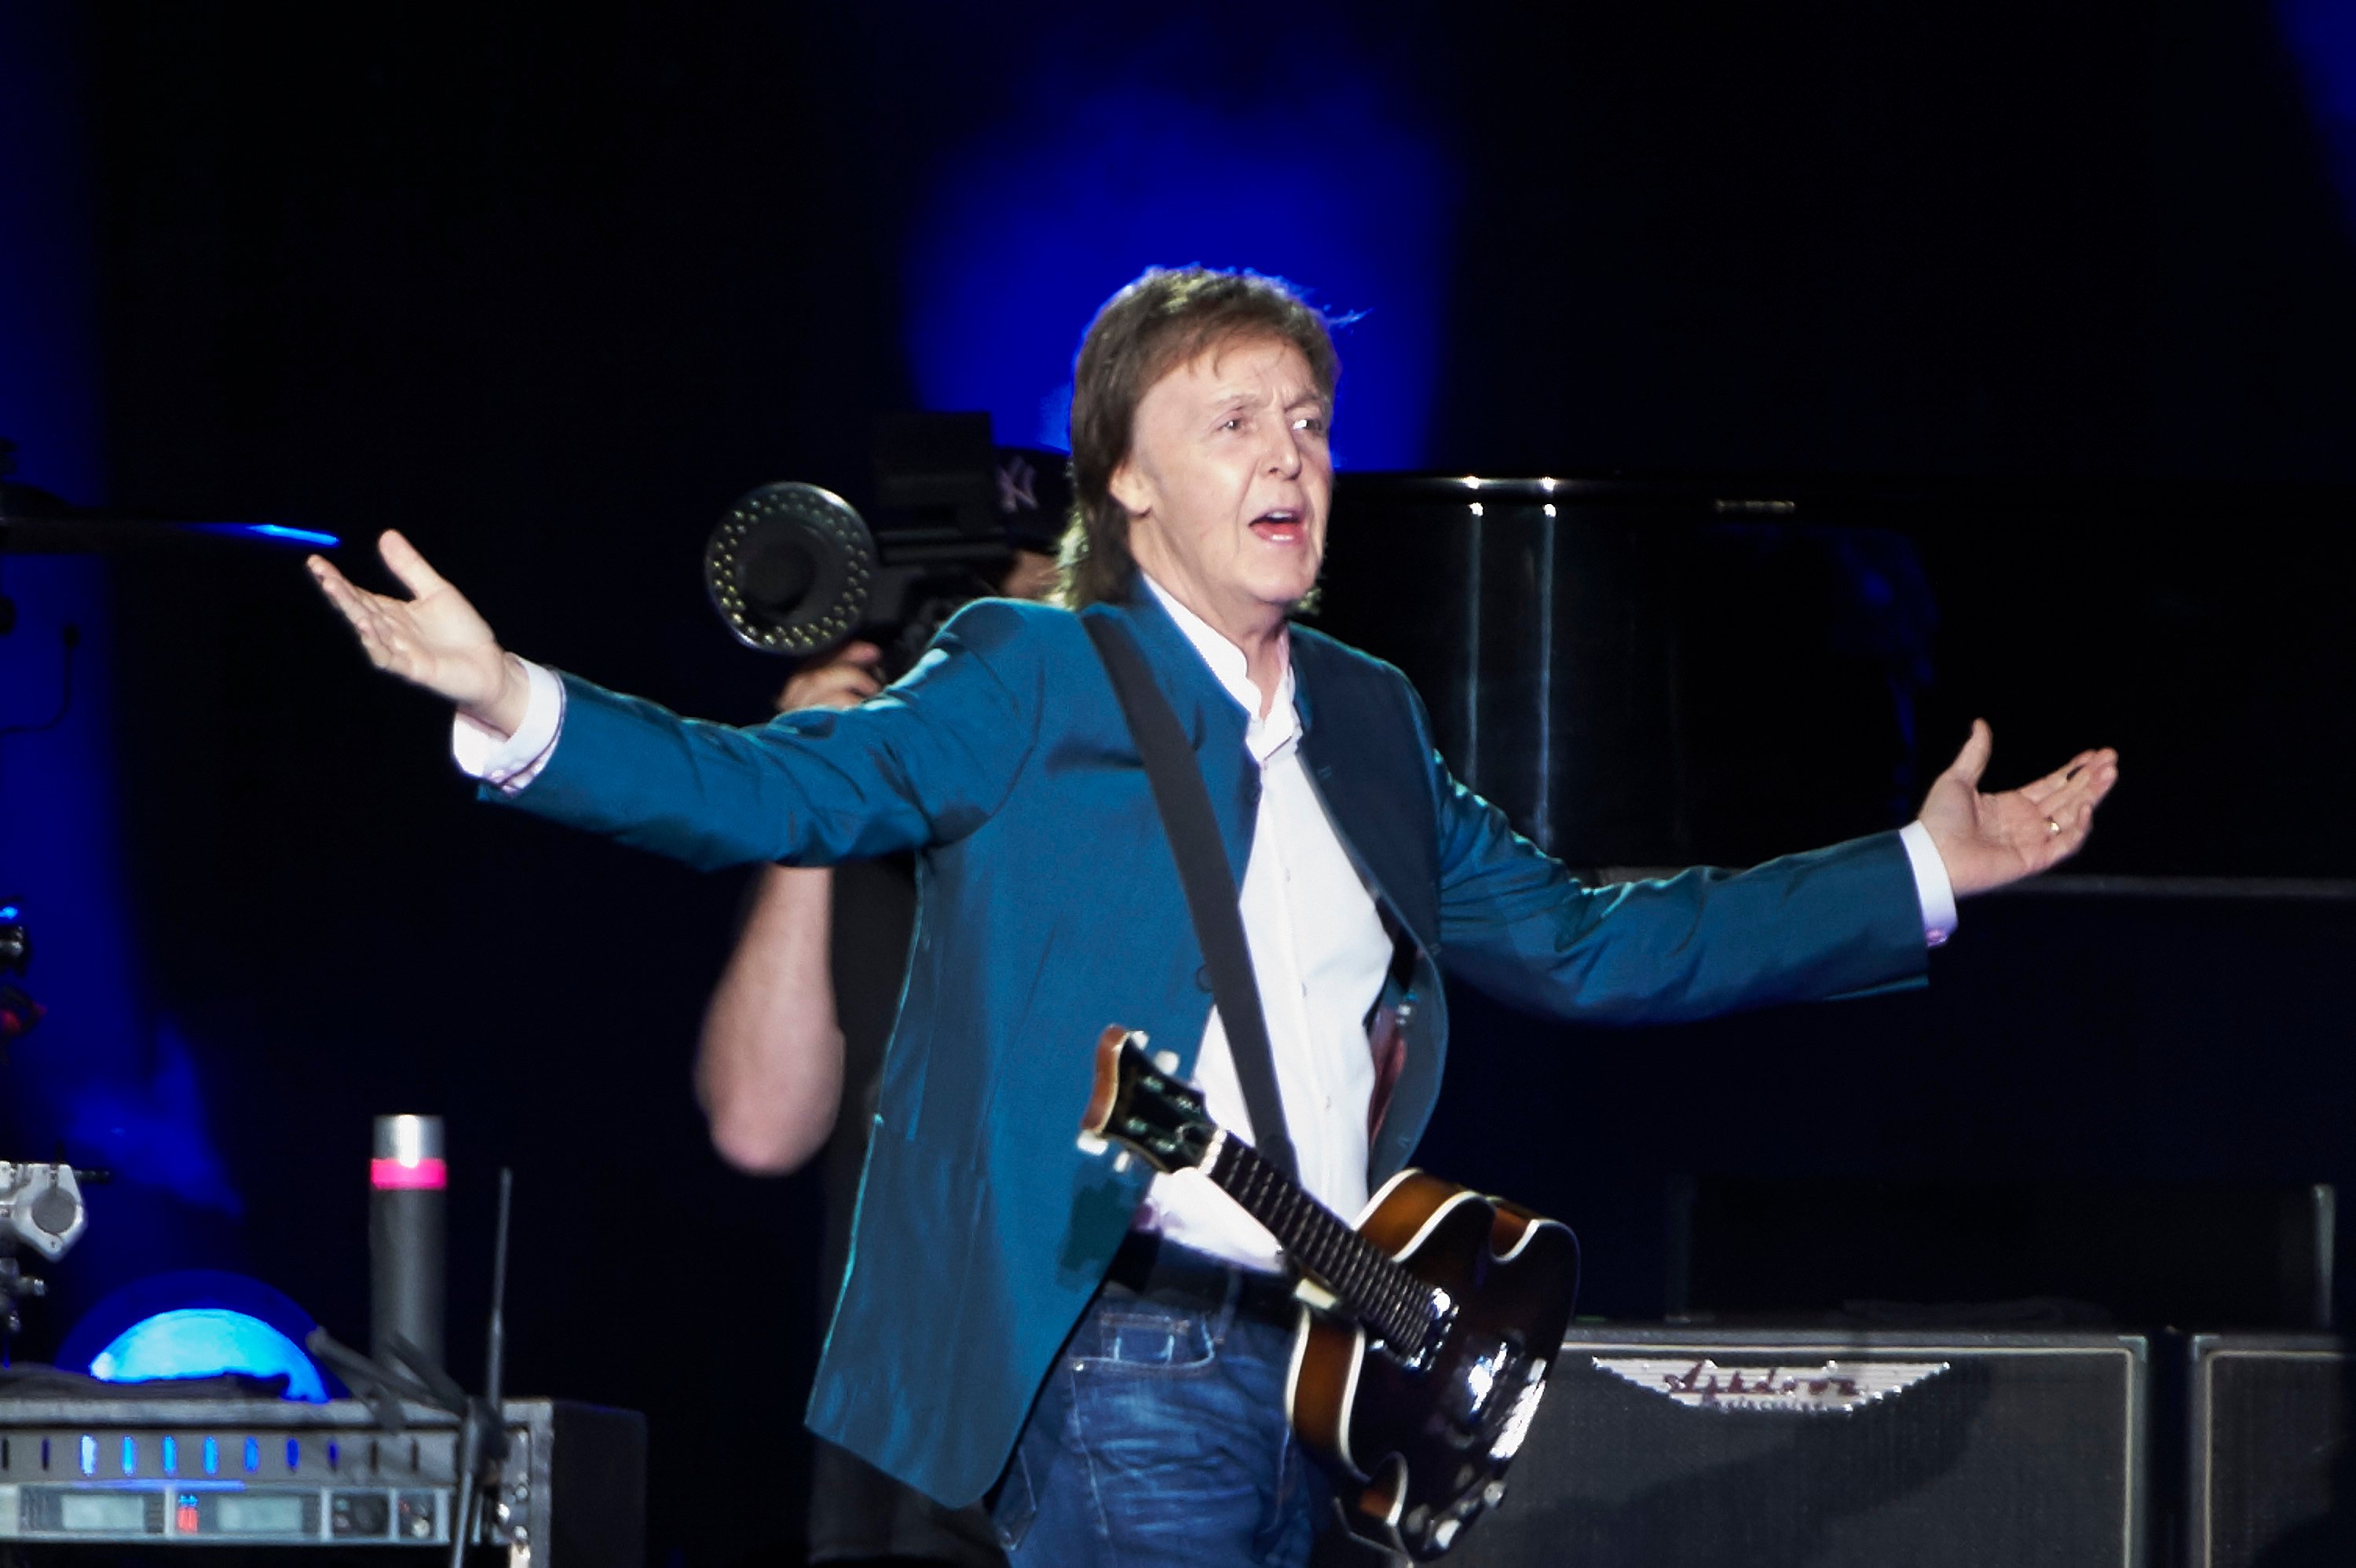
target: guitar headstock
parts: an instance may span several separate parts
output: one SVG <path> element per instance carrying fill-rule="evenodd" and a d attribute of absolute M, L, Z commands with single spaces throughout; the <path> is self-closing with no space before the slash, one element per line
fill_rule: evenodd
<path fill-rule="evenodd" d="M 1157 1170 L 1170 1172 L 1200 1165 L 1218 1127 L 1205 1114 L 1202 1093 L 1149 1058 L 1141 1044 L 1144 1037 L 1115 1024 L 1103 1030 L 1098 1048 L 1093 1092 L 1080 1125 L 1083 1136 L 1113 1141 L 1135 1151 Z"/>

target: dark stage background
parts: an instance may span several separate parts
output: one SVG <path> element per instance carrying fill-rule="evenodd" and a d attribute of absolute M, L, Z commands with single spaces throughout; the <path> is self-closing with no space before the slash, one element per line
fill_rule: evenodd
<path fill-rule="evenodd" d="M 990 407 L 1004 439 L 1053 439 L 1071 350 L 1092 305 L 1146 264 L 1196 261 L 1285 272 L 1349 312 L 1338 447 L 1348 469 L 1903 483 L 1905 495 L 2008 497 L 1856 517 L 1903 539 L 1898 581 L 1911 717 L 1894 744 L 1854 745 L 1821 690 L 1687 683 L 1691 806 L 1665 841 L 1558 827 L 1586 863 L 1750 858 L 1890 823 L 1981 710 L 1999 724 L 1999 786 L 2090 742 L 2126 748 L 2126 781 L 2080 872 L 2308 879 L 2302 887 L 2027 893 L 1973 906 L 1926 993 L 1637 1036 L 1552 1029 L 1458 998 L 1459 1048 L 1428 1160 L 1573 1219 L 1590 1245 L 1589 1310 L 1644 1317 L 1664 1305 L 1664 1197 L 1676 1173 L 2336 1181 L 2356 1190 L 2341 970 L 2355 930 L 2346 614 L 2333 569 L 2356 462 L 2356 36 L 2329 3 L 2151 0 L 2149 4 L 1344 8 L 1124 18 L 1093 6 L 870 5 L 371 11 L 30 4 L 0 17 L 0 407 L 25 481 L 119 511 L 410 533 L 519 650 L 702 715 L 759 717 L 782 669 L 732 645 L 702 601 L 697 554 L 722 507 L 759 481 L 804 477 L 862 495 L 872 421 L 896 409 Z M 19 623 L 0 643 L 0 724 L 39 725 L 60 692 L 61 626 L 82 629 L 65 720 L 0 740 L 0 886 L 40 927 L 32 984 L 53 1011 L 0 1080 L 0 1151 L 116 1167 L 25 1349 L 37 1356 L 106 1289 L 163 1267 L 230 1266 L 276 1284 L 348 1339 L 365 1335 L 362 1144 L 374 1112 L 441 1111 L 454 1149 L 454 1342 L 475 1375 L 495 1168 L 519 1170 L 510 1386 L 638 1407 L 653 1418 L 654 1551 L 663 1562 L 790 1560 L 799 1540 L 800 1405 L 819 1329 L 815 1183 L 735 1177 L 709 1154 L 686 1077 L 701 1002 L 721 963 L 739 889 L 474 805 L 444 760 L 446 716 L 369 674 L 287 552 L 253 546 L 163 557 L 0 559 Z M 1397 592 L 1453 540 L 1412 513 L 1350 501 L 1336 521 L 1334 624 L 1414 665 L 1419 620 Z M 1716 549 L 1676 590 L 1731 607 L 1695 668 L 1839 619 L 1758 560 Z"/>

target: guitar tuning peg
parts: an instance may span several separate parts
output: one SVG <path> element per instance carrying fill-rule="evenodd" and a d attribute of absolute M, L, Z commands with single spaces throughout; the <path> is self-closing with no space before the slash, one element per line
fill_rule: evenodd
<path fill-rule="evenodd" d="M 1076 1143 L 1081 1152 L 1091 1157 L 1102 1156 L 1109 1151 L 1111 1147 L 1106 1139 L 1096 1135 L 1086 1133 L 1077 1135 Z"/>
<path fill-rule="evenodd" d="M 1134 1157 L 1129 1150 L 1123 1149 L 1116 1153 L 1112 1168 L 1116 1174 L 1126 1175 L 1134 1164 Z"/>
<path fill-rule="evenodd" d="M 1164 1050 L 1153 1053 L 1151 1059 L 1158 1069 L 1164 1073 L 1173 1075 L 1177 1072 L 1180 1060 L 1175 1051 Z"/>

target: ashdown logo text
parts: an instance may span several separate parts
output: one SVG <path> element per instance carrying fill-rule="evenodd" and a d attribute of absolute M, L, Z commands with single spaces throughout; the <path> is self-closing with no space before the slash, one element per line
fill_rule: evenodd
<path fill-rule="evenodd" d="M 1740 1411 L 1847 1413 L 1896 1393 L 1949 1369 L 1948 1362 L 1876 1361 L 1847 1364 L 1830 1360 L 1813 1369 L 1772 1365 L 1722 1367 L 1708 1358 L 1592 1357 L 1595 1367 L 1690 1408 Z"/>

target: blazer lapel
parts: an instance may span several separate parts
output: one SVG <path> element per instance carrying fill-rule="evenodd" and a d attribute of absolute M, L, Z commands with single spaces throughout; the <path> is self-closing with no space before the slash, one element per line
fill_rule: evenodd
<path fill-rule="evenodd" d="M 1258 770 L 1249 766 L 1244 744 L 1247 714 L 1222 686 L 1185 635 L 1150 592 L 1141 585 L 1128 603 L 1089 610 L 1118 614 L 1138 642 L 1165 697 L 1195 752 L 1236 884 L 1240 888 L 1249 859 L 1257 812 Z"/>
<path fill-rule="evenodd" d="M 1398 702 L 1344 662 L 1325 639 L 1297 627 L 1291 641 L 1297 700 L 1302 721 L 1301 757 L 1347 849 L 1414 942 L 1428 954 L 1437 955 L 1439 932 L 1437 835 L 1420 743 Z"/>

